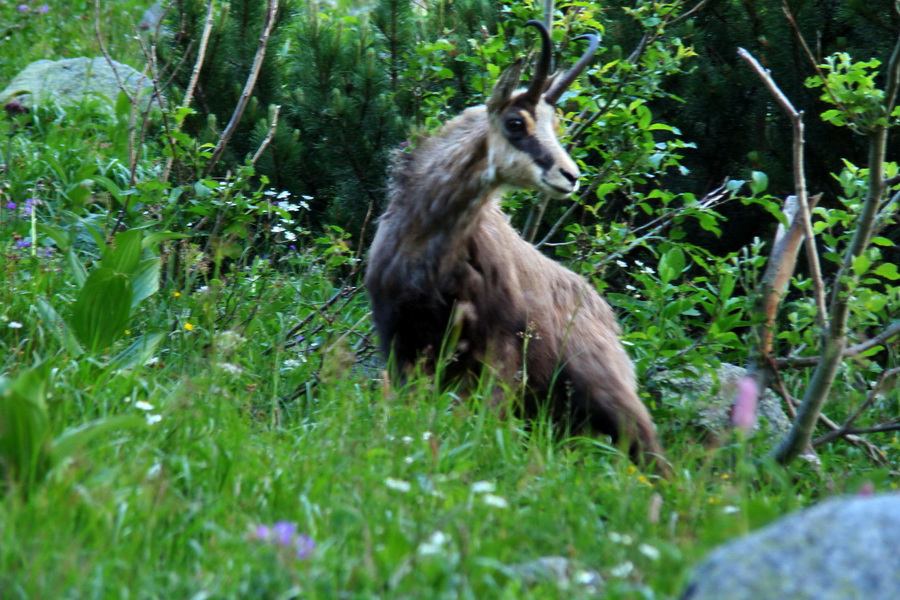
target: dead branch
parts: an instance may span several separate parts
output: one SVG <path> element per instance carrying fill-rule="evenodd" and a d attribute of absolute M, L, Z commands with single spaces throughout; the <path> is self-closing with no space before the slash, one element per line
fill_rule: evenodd
<path fill-rule="evenodd" d="M 861 343 L 846 348 L 843 353 L 842 357 L 847 358 L 856 356 L 870 349 L 883 344 L 894 337 L 900 335 L 900 321 L 896 321 L 879 334 Z M 822 360 L 822 356 L 810 356 L 808 357 L 791 357 L 776 359 L 775 363 L 777 367 L 781 368 L 788 367 L 804 367 L 815 366 Z"/>
<path fill-rule="evenodd" d="M 279 5 L 279 0 L 269 0 L 263 32 L 259 39 L 256 55 L 244 88 L 230 120 L 222 134 L 204 170 L 204 178 L 210 174 L 223 153 L 227 145 L 240 122 L 256 83 L 261 69 Z"/>
<path fill-rule="evenodd" d="M 788 116 L 791 122 L 793 131 L 793 164 L 795 193 L 799 206 L 799 215 L 805 235 L 805 244 L 810 273 L 813 281 L 814 293 L 820 325 L 824 330 L 827 326 L 824 285 L 821 274 L 818 253 L 815 244 L 815 236 L 811 223 L 811 212 L 805 178 L 803 149 L 805 144 L 804 138 L 803 111 L 797 111 L 775 82 L 769 70 L 763 68 L 755 58 L 745 49 L 739 48 L 738 53 L 753 69 Z"/>
<path fill-rule="evenodd" d="M 255 165 L 273 138 L 276 131 L 281 107 L 280 105 L 273 105 L 270 110 L 270 124 L 268 132 L 266 136 L 253 156 L 250 162 Z"/>

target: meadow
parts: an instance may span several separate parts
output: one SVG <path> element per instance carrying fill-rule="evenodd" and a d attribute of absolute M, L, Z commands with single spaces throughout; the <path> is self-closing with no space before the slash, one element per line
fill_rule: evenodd
<path fill-rule="evenodd" d="M 0 376 L 0 599 L 301 598 L 540 598 L 677 599 L 695 562 L 714 546 L 826 497 L 857 493 L 865 486 L 894 491 L 900 447 L 895 431 L 870 437 L 879 459 L 839 439 L 817 447 L 821 465 L 797 460 L 784 467 L 767 457 L 774 440 L 726 432 L 714 441 L 701 435 L 686 404 L 667 405 L 642 385 L 674 472 L 671 481 L 640 471 L 605 437 L 562 437 L 546 419 L 498 418 L 477 392 L 465 401 L 425 376 L 400 387 L 386 384 L 375 349 L 365 292 L 359 286 L 365 253 L 342 229 L 300 224 L 316 198 L 287 194 L 242 164 L 215 179 L 199 175 L 213 148 L 185 134 L 167 146 L 152 132 L 134 138 L 129 103 L 91 99 L 73 107 L 50 107 L 0 116 L 0 247 Z M 696 277 L 701 259 L 670 244 L 647 269 L 633 257 L 609 255 L 629 265 L 607 292 L 621 319 L 644 382 L 663 367 L 695 368 L 724 360 L 747 361 L 751 305 L 734 283 L 760 272 L 760 254 L 735 253 Z M 147 6 L 134 0 L 112 3 L 0 0 L 0 83 L 36 59 L 112 55 L 124 64 L 142 65 L 147 37 L 134 29 Z M 897 350 L 888 346 L 875 360 L 864 354 L 836 386 L 828 409 L 838 422 L 863 403 L 878 373 L 897 366 Z M 896 287 L 882 293 L 864 289 L 858 322 L 884 324 L 896 318 Z M 786 311 L 785 341 L 814 316 L 801 298 Z M 162 183 L 175 147 L 197 177 Z M 878 399 L 878 410 L 889 415 L 899 401 L 896 385 Z M 565 557 L 562 573 L 541 566 L 544 557 Z M 568 257 L 582 271 L 592 251 Z M 802 388 L 807 372 L 790 374 L 788 384 Z M 185 117 L 171 107 L 169 125 Z M 716 328 L 703 323 L 706 313 L 715 314 Z"/>

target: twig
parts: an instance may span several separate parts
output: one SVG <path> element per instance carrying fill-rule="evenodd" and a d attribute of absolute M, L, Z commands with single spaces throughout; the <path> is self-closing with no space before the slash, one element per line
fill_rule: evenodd
<path fill-rule="evenodd" d="M 203 31 L 201 35 L 200 45 L 198 49 L 198 55 L 194 65 L 181 107 L 183 109 L 190 106 L 199 78 L 202 67 L 204 61 L 209 39 L 214 21 L 214 4 L 213 0 L 209 0 L 207 8 L 207 12 Z M 174 151 L 173 155 L 167 158 L 162 181 L 168 181 L 174 160 Z M 181 122 L 176 122 L 174 130 L 169 134 L 169 138 L 181 130 Z"/>
<path fill-rule="evenodd" d="M 900 321 L 896 321 L 879 334 L 861 343 L 846 348 L 841 357 L 846 358 L 856 356 L 870 349 L 880 345 L 894 337 L 900 335 Z M 779 368 L 790 367 L 802 367 L 815 366 L 822 360 L 822 356 L 811 356 L 807 357 L 790 357 L 778 359 L 775 362 Z"/>
<path fill-rule="evenodd" d="M 895 420 L 889 424 L 880 426 L 873 428 L 853 428 L 852 426 L 861 414 L 874 404 L 885 382 L 891 377 L 900 373 L 900 366 L 883 372 L 863 403 L 857 409 L 844 423 L 840 428 L 813 440 L 813 445 L 824 443 L 834 438 L 850 434 L 855 434 L 868 433 L 893 430 L 883 428 L 890 426 L 897 427 L 897 421 Z"/>
<path fill-rule="evenodd" d="M 803 111 L 797 111 L 775 82 L 769 70 L 763 68 L 755 58 L 745 49 L 739 48 L 738 53 L 751 67 L 761 79 L 769 91 L 789 117 L 794 134 L 793 139 L 793 164 L 795 192 L 799 206 L 799 214 L 805 235 L 805 244 L 810 273 L 813 281 L 814 293 L 820 325 L 824 331 L 827 326 L 824 284 L 822 279 L 817 250 L 815 244 L 815 235 L 812 228 L 809 202 L 805 176 L 803 150 L 805 142 L 804 138 Z"/>
<path fill-rule="evenodd" d="M 251 164 L 255 165 L 273 138 L 277 128 L 278 120 L 281 107 L 280 105 L 274 105 L 271 107 L 270 118 L 271 122 L 266 136 L 254 155 L 251 160 Z"/>
<path fill-rule="evenodd" d="M 348 286 L 342 288 L 329 299 L 319 306 L 302 320 L 288 331 L 285 337 L 289 338 L 293 337 L 296 333 L 306 327 L 313 318 L 336 303 L 340 298 L 353 298 L 363 287 Z M 296 344 L 296 342 L 287 342 L 284 347 L 290 347 Z"/>
<path fill-rule="evenodd" d="M 240 122 L 254 88 L 261 69 L 279 5 L 279 0 L 269 0 L 263 32 L 259 39 L 256 55 L 244 88 L 230 120 L 222 134 L 203 172 L 205 178 L 210 174 L 223 153 L 227 145 Z"/>

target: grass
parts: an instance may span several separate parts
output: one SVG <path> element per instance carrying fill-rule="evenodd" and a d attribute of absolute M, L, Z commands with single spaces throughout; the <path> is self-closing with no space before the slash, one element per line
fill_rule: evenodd
<path fill-rule="evenodd" d="M 654 408 L 676 476 L 665 482 L 640 472 L 601 438 L 558 439 L 547 423 L 499 419 L 474 396 L 466 403 L 420 379 L 386 393 L 376 368 L 352 358 L 368 355 L 365 299 L 358 295 L 330 309 L 322 308 L 338 290 L 325 255 L 313 245 L 274 264 L 243 254 L 226 275 L 197 268 L 187 278 L 165 277 L 160 289 L 137 306 L 122 340 L 104 352 L 82 353 L 68 339 L 64 322 L 79 292 L 77 263 L 89 269 L 103 251 L 89 230 L 112 226 L 97 188 L 76 203 L 66 191 L 85 164 L 108 165 L 110 155 L 123 152 L 115 125 L 87 110 L 40 114 L 27 133 L 16 132 L 10 151 L 13 161 L 2 201 L 23 204 L 25 197 L 40 197 L 39 222 L 73 233 L 71 250 L 37 254 L 14 243 L 30 235 L 30 216 L 11 210 L 0 215 L 1 267 L 6 283 L 0 291 L 0 373 L 17 382 L 38 364 L 48 391 L 42 395 L 48 429 L 39 451 L 55 457 L 46 476 L 30 481 L 9 480 L 0 501 L 0 587 L 2 599 L 127 598 L 677 598 L 692 564 L 713 546 L 827 495 L 856 492 L 863 481 L 892 486 L 862 455 L 841 445 L 824 454 L 821 471 L 800 465 L 789 472 L 762 462 L 764 441 L 726 440 L 716 448 L 702 445 L 681 416 L 659 405 Z M 23 49 L 0 60 L 0 80 L 6 80 L 32 59 L 97 53 L 88 3 L 47 2 L 49 12 L 16 14 L 3 44 Z M 125 37 L 143 4 L 129 1 L 101 12 L 107 36 L 122 41 L 121 56 L 137 61 L 136 46 Z M 308 557 L 255 535 L 258 526 L 289 520 L 316 543 Z M 521 565 L 549 555 L 566 557 L 576 570 L 568 582 L 528 577 Z M 126 366 L 115 357 L 138 338 L 159 333 L 161 341 L 146 358 Z M 173 243 L 163 249 L 163 271 L 179 255 L 185 262 L 193 249 Z M 580 583 L 579 571 L 598 571 L 605 582 L 599 587 Z M 284 332 L 308 317 L 297 345 L 289 345 Z M 50 318 L 41 301 L 61 315 L 62 325 Z M 141 166 L 152 174 L 156 159 L 150 156 Z M 15 13 L 14 3 L 3 2 L 4 12 Z"/>

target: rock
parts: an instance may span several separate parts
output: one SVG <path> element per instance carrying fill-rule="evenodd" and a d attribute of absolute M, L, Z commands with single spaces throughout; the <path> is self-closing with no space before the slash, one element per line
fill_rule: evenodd
<path fill-rule="evenodd" d="M 667 372 L 657 374 L 656 381 L 662 403 L 674 406 L 684 406 L 694 418 L 696 424 L 717 438 L 730 429 L 729 416 L 736 394 L 738 382 L 747 373 L 747 369 L 723 362 L 714 373 L 698 373 L 694 378 Z M 772 391 L 767 389 L 757 403 L 757 423 L 753 431 L 762 431 L 770 439 L 780 439 L 790 429 L 791 423 L 781 407 L 781 401 Z"/>
<path fill-rule="evenodd" d="M 13 100 L 30 107 L 55 103 L 65 107 L 81 103 L 87 94 L 97 94 L 110 100 L 113 106 L 119 95 L 120 89 L 113 69 L 104 57 L 92 58 L 82 57 L 55 61 L 49 60 L 39 60 L 30 64 L 16 76 L 0 94 L 0 105 Z M 147 77 L 142 79 L 141 73 L 122 63 L 112 62 L 122 82 L 131 95 L 141 85 L 144 108 L 149 101 L 153 86 Z"/>
<path fill-rule="evenodd" d="M 156 2 L 144 12 L 143 16 L 138 26 L 140 30 L 148 30 L 155 31 L 158 27 L 165 13 L 165 12 L 160 2 Z"/>
<path fill-rule="evenodd" d="M 785 517 L 753 533 L 714 549 L 695 569 L 691 581 L 680 600 L 884 600 L 900 598 L 900 535 L 900 495 L 874 496 L 833 499 L 806 510 Z"/>

